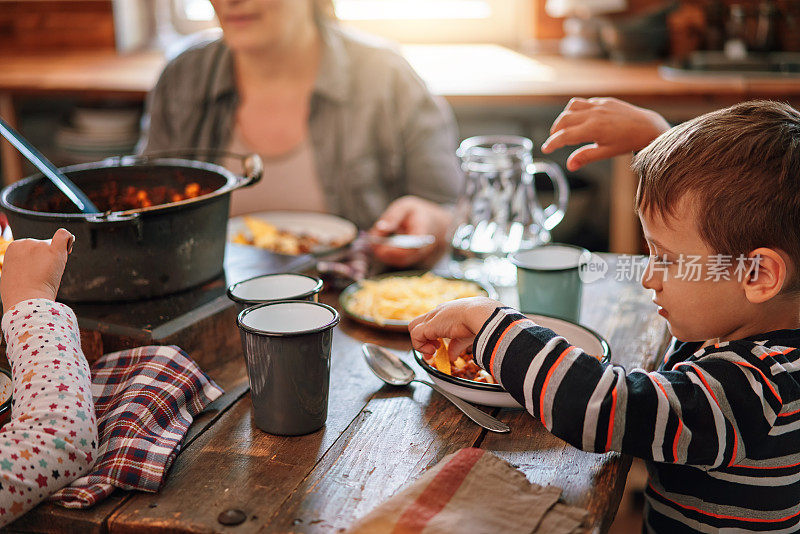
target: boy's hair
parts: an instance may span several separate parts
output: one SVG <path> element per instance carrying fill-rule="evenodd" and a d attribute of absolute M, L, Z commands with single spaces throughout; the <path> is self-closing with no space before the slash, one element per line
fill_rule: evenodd
<path fill-rule="evenodd" d="M 706 114 L 672 128 L 660 136 L 634 157 L 632 168 L 640 176 L 635 206 L 638 212 L 650 212 L 665 218 L 675 216 L 678 201 L 690 192 L 701 239 L 715 254 L 730 255 L 735 266 L 737 257 L 760 247 L 779 249 L 788 254 L 793 265 L 783 292 L 800 290 L 800 112 L 786 104 L 772 101 L 750 101 Z"/>

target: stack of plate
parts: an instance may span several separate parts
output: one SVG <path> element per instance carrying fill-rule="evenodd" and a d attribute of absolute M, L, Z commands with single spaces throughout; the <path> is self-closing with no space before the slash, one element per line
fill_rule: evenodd
<path fill-rule="evenodd" d="M 56 133 L 55 140 L 56 147 L 63 159 L 73 163 L 97 161 L 112 155 L 129 154 L 133 152 L 139 135 L 139 124 L 140 114 L 138 109 L 126 108 L 96 108 L 80 107 L 75 109 L 69 124 L 61 126 Z"/>

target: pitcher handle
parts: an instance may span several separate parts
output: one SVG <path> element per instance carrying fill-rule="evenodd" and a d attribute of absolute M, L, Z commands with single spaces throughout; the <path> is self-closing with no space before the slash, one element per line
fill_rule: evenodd
<path fill-rule="evenodd" d="M 539 172 L 546 174 L 553 184 L 555 195 L 555 202 L 543 209 L 544 217 L 543 225 L 546 230 L 550 231 L 561 222 L 566 212 L 569 196 L 569 188 L 567 180 L 563 172 L 559 166 L 551 162 L 543 160 L 534 160 L 529 166 L 529 172 L 532 177 Z"/>

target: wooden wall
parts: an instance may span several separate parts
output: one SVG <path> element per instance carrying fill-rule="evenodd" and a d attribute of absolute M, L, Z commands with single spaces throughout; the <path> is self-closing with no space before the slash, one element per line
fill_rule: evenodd
<path fill-rule="evenodd" d="M 0 49 L 1 53 L 16 52 L 47 51 L 71 49 L 114 49 L 114 24 L 111 0 L 0 0 Z"/>

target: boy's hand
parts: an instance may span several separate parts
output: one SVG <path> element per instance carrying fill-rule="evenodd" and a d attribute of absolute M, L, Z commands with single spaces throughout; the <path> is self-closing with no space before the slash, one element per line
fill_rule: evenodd
<path fill-rule="evenodd" d="M 412 320 L 409 325 L 409 329 L 413 347 L 423 354 L 433 354 L 438 346 L 440 338 L 451 338 L 449 349 L 450 354 L 461 354 L 473 341 L 477 334 L 496 308 L 504 306 L 500 302 L 484 297 L 470 297 L 449 302 L 441 305 L 431 311 Z"/>
<path fill-rule="evenodd" d="M 573 98 L 554 122 L 550 131 L 550 136 L 542 146 L 543 153 L 548 154 L 563 146 L 584 144 L 570 155 L 567 160 L 567 170 L 574 171 L 586 164 L 644 148 L 655 138 L 670 128 L 669 123 L 660 115 L 654 111 L 638 107 L 614 98 Z"/>
<path fill-rule="evenodd" d="M 27 300 L 37 298 L 55 299 L 68 256 L 75 238 L 71 233 L 62 228 L 57 230 L 51 240 L 22 239 L 13 241 L 8 247 L 5 253 L 2 272 L 0 276 L 0 294 L 5 312 L 18 303 Z"/>

